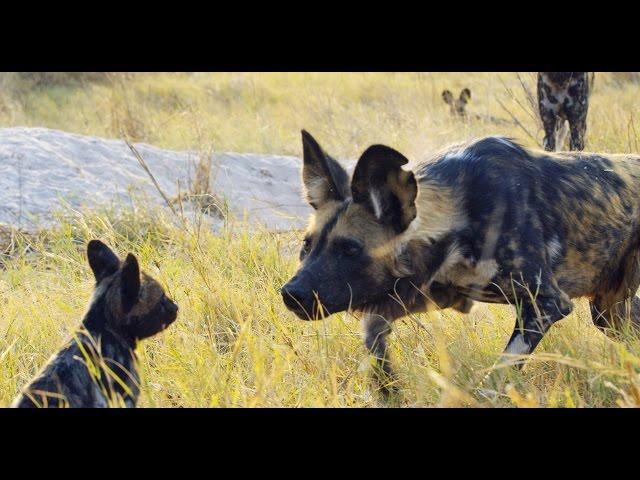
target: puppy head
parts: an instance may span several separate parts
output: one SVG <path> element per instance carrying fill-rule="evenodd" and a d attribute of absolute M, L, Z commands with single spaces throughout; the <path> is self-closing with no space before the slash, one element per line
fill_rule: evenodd
<path fill-rule="evenodd" d="M 104 300 L 107 321 L 110 327 L 128 337 L 138 340 L 150 337 L 163 330 L 177 319 L 178 306 L 172 300 L 167 297 L 159 283 L 147 274 L 141 271 L 137 259 L 133 254 L 129 253 L 123 262 L 111 249 L 99 240 L 91 240 L 88 245 L 87 252 L 88 261 L 96 279 L 96 288 L 93 301 Z"/>

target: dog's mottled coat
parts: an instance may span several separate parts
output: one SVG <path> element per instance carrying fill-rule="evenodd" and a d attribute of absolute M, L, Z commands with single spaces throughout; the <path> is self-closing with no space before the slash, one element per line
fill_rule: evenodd
<path fill-rule="evenodd" d="M 305 131 L 304 184 L 313 179 L 314 190 L 307 190 L 308 200 L 317 210 L 310 224 L 301 253 L 302 264 L 294 277 L 283 288 L 283 300 L 300 318 L 312 318 L 349 309 L 362 313 L 366 345 L 380 361 L 384 372 L 391 373 L 385 342 L 393 321 L 409 312 L 451 307 L 467 312 L 473 301 L 519 305 L 520 312 L 504 354 L 530 354 L 550 327 L 573 310 L 572 298 L 588 297 L 595 325 L 609 333 L 638 320 L 635 293 L 640 283 L 640 157 L 635 155 L 608 155 L 576 152 L 556 153 L 528 150 L 503 137 L 488 137 L 447 148 L 409 171 L 402 168 L 409 161 L 397 151 L 381 145 L 369 147 L 359 159 L 350 183 L 344 170 Z"/>

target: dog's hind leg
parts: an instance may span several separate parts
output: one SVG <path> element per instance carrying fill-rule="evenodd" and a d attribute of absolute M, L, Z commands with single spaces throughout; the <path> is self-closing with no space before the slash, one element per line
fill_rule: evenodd
<path fill-rule="evenodd" d="M 580 151 L 584 150 L 585 143 L 586 127 L 586 114 L 580 116 L 576 116 L 576 118 L 572 118 L 569 120 L 570 126 L 570 150 L 575 151 Z"/>
<path fill-rule="evenodd" d="M 608 300 L 604 302 L 601 296 L 589 302 L 592 319 L 597 328 L 613 339 L 620 340 L 622 334 L 628 331 L 636 334 L 640 333 L 640 297 L 634 294 L 623 299 L 613 303 Z"/>
<path fill-rule="evenodd" d="M 640 299 L 636 294 L 640 284 L 640 252 L 636 250 L 626 256 L 622 261 L 618 271 L 613 277 L 619 279 L 614 287 L 601 289 L 590 302 L 590 307 L 593 323 L 602 331 L 612 338 L 620 339 L 620 334 L 628 330 L 636 334 L 640 333 Z"/>
<path fill-rule="evenodd" d="M 554 112 L 550 110 L 541 110 L 541 117 L 543 124 L 545 135 L 544 134 L 543 144 L 545 151 L 556 151 L 556 134 L 558 118 Z"/>
<path fill-rule="evenodd" d="M 539 74 L 537 87 L 538 93 L 538 104 L 540 117 L 543 124 L 545 134 L 543 142 L 544 149 L 547 151 L 556 151 L 556 127 L 558 120 L 559 122 L 558 113 L 557 100 L 552 96 L 548 86 L 544 82 L 542 77 Z"/>

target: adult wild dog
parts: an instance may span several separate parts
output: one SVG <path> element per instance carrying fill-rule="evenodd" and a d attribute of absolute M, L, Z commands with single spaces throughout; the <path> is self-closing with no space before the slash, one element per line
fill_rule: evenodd
<path fill-rule="evenodd" d="M 87 248 L 88 261 L 96 279 L 96 287 L 91 304 L 82 322 L 82 329 L 49 362 L 32 382 L 25 387 L 14 403 L 13 407 L 97 407 L 118 406 L 135 407 L 139 394 L 139 378 L 136 366 L 135 347 L 140 340 L 150 337 L 163 330 L 177 318 L 178 306 L 166 297 L 160 285 L 152 278 L 140 270 L 136 257 L 130 253 L 123 262 L 104 244 L 97 240 L 91 240 Z"/>
<path fill-rule="evenodd" d="M 526 150 L 507 138 L 489 137 L 454 146 L 417 165 L 413 171 L 402 169 L 409 161 L 399 152 L 382 144 L 369 147 L 359 158 L 351 179 L 340 165 L 328 155 L 309 134 L 302 131 L 304 153 L 302 176 L 308 201 L 315 210 L 300 253 L 301 265 L 294 277 L 281 289 L 285 304 L 303 320 L 351 309 L 362 313 L 365 343 L 382 367 L 381 373 L 392 374 L 385 343 L 393 321 L 407 313 L 451 307 L 468 312 L 472 301 L 517 304 L 519 313 L 502 359 L 531 353 L 552 325 L 573 311 L 571 298 L 588 297 L 594 323 L 602 330 L 624 326 L 640 281 L 640 157 L 628 155 L 602 155 L 590 153 L 553 153 Z"/>

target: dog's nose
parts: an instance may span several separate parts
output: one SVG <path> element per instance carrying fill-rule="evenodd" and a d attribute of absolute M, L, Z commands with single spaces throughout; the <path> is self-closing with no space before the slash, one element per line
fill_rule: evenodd
<path fill-rule="evenodd" d="M 304 304 L 304 292 L 300 284 L 296 282 L 288 282 L 281 290 L 283 300 L 286 306 L 293 309 L 300 309 Z"/>
<path fill-rule="evenodd" d="M 179 308 L 176 302 L 175 302 L 171 299 L 167 297 L 162 298 L 162 303 L 166 310 L 170 312 L 171 313 L 177 313 L 179 309 Z"/>

